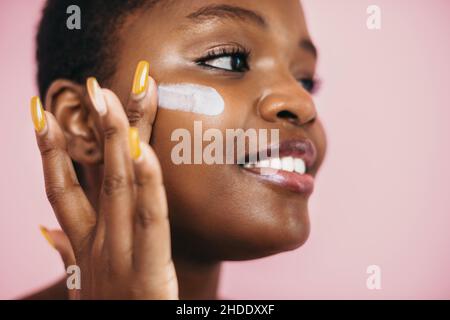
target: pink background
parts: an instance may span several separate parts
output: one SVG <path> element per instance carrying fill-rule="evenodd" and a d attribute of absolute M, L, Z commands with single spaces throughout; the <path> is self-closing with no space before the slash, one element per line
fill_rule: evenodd
<path fill-rule="evenodd" d="M 316 100 L 329 136 L 329 152 L 311 204 L 312 233 L 307 245 L 296 251 L 256 261 L 226 264 L 221 287 L 222 296 L 233 298 L 342 298 L 373 299 L 388 298 L 450 298 L 450 193 L 450 152 L 449 148 L 450 126 L 450 2 L 446 0 L 425 1 L 389 0 L 366 1 L 362 0 L 306 0 L 304 4 L 312 34 L 320 49 L 319 76 L 324 79 L 324 88 Z M 63 271 L 59 256 L 46 243 L 39 233 L 38 225 L 57 226 L 45 196 L 40 160 L 30 120 L 28 105 L 30 96 L 36 93 L 33 43 L 35 27 L 43 1 L 9 0 L 0 3 L 1 67 L 0 81 L 1 95 L 1 160 L 2 175 L 0 182 L 0 299 L 13 298 L 61 277 Z M 366 7 L 374 3 L 382 8 L 382 30 L 370 32 L 366 27 Z M 374 263 L 382 268 L 382 290 L 366 289 L 366 267 Z"/>

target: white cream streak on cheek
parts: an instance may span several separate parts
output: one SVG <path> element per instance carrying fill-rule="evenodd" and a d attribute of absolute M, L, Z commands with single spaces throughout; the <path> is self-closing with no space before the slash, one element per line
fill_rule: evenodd
<path fill-rule="evenodd" d="M 158 103 L 159 107 L 167 109 L 198 113 L 200 114 L 213 116 L 221 114 L 224 109 L 224 101 L 222 97 L 214 88 L 206 86 L 186 83 L 179 84 L 162 84 L 158 85 Z"/>

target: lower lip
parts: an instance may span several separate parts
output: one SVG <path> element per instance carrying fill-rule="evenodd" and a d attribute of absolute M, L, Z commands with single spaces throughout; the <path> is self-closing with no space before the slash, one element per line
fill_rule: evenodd
<path fill-rule="evenodd" d="M 309 174 L 301 174 L 280 170 L 265 168 L 262 175 L 260 168 L 245 168 L 240 166 L 240 168 L 249 173 L 253 175 L 257 178 L 279 186 L 285 189 L 301 194 L 309 195 L 313 192 L 314 188 L 314 177 Z"/>

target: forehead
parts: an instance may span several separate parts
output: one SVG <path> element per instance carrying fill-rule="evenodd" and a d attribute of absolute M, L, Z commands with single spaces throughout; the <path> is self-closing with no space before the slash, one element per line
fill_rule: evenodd
<path fill-rule="evenodd" d="M 245 23 L 249 25 L 256 22 L 263 22 L 267 25 L 267 29 L 272 32 L 281 34 L 287 32 L 293 35 L 305 37 L 308 33 L 303 11 L 299 0 L 198 0 L 194 1 L 180 0 L 162 0 L 158 5 L 148 12 L 152 17 L 152 21 L 161 23 L 167 26 L 189 27 L 190 25 L 220 20 L 238 23 Z"/>

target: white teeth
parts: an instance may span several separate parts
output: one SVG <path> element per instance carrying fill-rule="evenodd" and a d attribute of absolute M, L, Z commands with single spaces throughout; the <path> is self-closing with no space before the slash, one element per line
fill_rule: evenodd
<path fill-rule="evenodd" d="M 266 168 L 270 167 L 270 160 L 266 159 L 265 159 L 263 160 L 262 160 L 256 163 L 256 167 L 261 168 Z"/>
<path fill-rule="evenodd" d="M 281 159 L 282 169 L 289 172 L 293 172 L 294 170 L 294 159 L 291 157 L 284 157 Z"/>
<path fill-rule="evenodd" d="M 282 164 L 280 158 L 272 158 L 274 159 L 270 159 L 270 168 L 280 170 L 278 169 L 282 169 Z"/>
<path fill-rule="evenodd" d="M 304 174 L 306 171 L 306 167 L 305 163 L 303 159 L 299 159 L 298 158 L 294 159 L 294 171 L 300 174 Z"/>
<path fill-rule="evenodd" d="M 262 160 L 255 163 L 248 163 L 244 164 L 244 168 L 269 168 L 273 169 L 299 173 L 300 174 L 305 174 L 306 170 L 306 166 L 304 160 L 299 158 L 287 157 L 275 158 Z"/>

